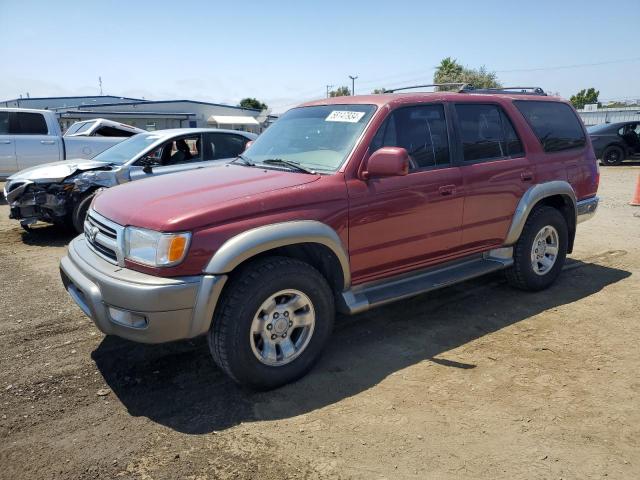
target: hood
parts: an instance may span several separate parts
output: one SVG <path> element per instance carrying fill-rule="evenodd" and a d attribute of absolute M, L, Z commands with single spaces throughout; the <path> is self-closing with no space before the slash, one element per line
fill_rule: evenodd
<path fill-rule="evenodd" d="M 22 170 L 8 177 L 7 182 L 18 181 L 29 181 L 35 183 L 48 183 L 57 182 L 62 180 L 78 171 L 82 171 L 99 168 L 103 168 L 112 165 L 110 163 L 84 159 L 73 159 L 39 165 Z"/>
<path fill-rule="evenodd" d="M 248 201 L 272 191 L 295 187 L 313 182 L 319 179 L 320 175 L 275 170 L 228 164 L 155 177 L 125 184 L 102 191 L 95 199 L 92 207 L 103 216 L 121 225 L 131 225 L 161 231 L 192 230 L 212 223 L 212 212 L 221 208 L 224 204 L 243 198 Z"/>

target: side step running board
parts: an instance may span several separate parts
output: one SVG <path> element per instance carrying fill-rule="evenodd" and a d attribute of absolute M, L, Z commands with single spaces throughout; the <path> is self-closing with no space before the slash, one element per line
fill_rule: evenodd
<path fill-rule="evenodd" d="M 344 313 L 353 314 L 362 312 L 374 307 L 414 296 L 458 283 L 493 272 L 507 268 L 513 264 L 513 247 L 505 247 L 465 258 L 427 269 L 395 277 L 387 280 L 360 285 L 341 293 L 340 310 Z"/>

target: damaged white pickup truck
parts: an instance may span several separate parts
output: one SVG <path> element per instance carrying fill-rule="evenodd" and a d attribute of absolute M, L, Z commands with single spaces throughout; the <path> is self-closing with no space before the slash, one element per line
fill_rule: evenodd
<path fill-rule="evenodd" d="M 203 167 L 236 157 L 243 152 L 248 142 L 257 137 L 252 133 L 230 130 L 183 128 L 141 133 L 113 146 L 89 160 L 78 159 L 56 162 L 25 169 L 9 177 L 4 187 L 4 195 L 10 207 L 10 218 L 20 220 L 22 228 L 30 232 L 32 225 L 39 221 L 70 226 L 82 234 L 86 213 L 95 192 L 99 189 L 149 177 Z"/>

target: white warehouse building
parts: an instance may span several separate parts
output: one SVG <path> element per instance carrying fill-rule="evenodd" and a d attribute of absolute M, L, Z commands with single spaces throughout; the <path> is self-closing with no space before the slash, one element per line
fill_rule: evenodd
<path fill-rule="evenodd" d="M 263 111 L 222 104 L 189 100 L 168 100 L 158 101 L 103 95 L 105 96 L 23 98 L 0 101 L 0 107 L 9 107 L 47 109 L 55 111 L 59 118 L 62 129 L 66 130 L 71 124 L 77 121 L 95 118 L 104 118 L 128 124 L 147 130 L 187 127 L 208 127 L 232 129 L 260 133 L 277 118 Z"/>

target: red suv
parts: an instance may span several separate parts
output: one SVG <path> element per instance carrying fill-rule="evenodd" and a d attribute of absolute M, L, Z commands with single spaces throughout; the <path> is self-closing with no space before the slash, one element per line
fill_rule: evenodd
<path fill-rule="evenodd" d="M 85 233 L 73 240 L 61 264 L 62 279 L 69 293 L 102 332 L 141 342 L 156 343 L 207 335 L 213 359 L 235 381 L 256 388 L 273 388 L 304 375 L 318 358 L 332 330 L 335 310 L 351 314 L 502 269 L 512 285 L 523 290 L 542 290 L 554 282 L 573 247 L 577 224 L 595 214 L 599 172 L 589 137 L 573 108 L 563 99 L 548 97 L 538 89 L 520 91 L 463 89 L 458 92 L 391 94 L 334 98 L 307 103 L 286 113 L 230 164 L 148 179 L 105 190 L 96 196 L 85 224 Z"/>

